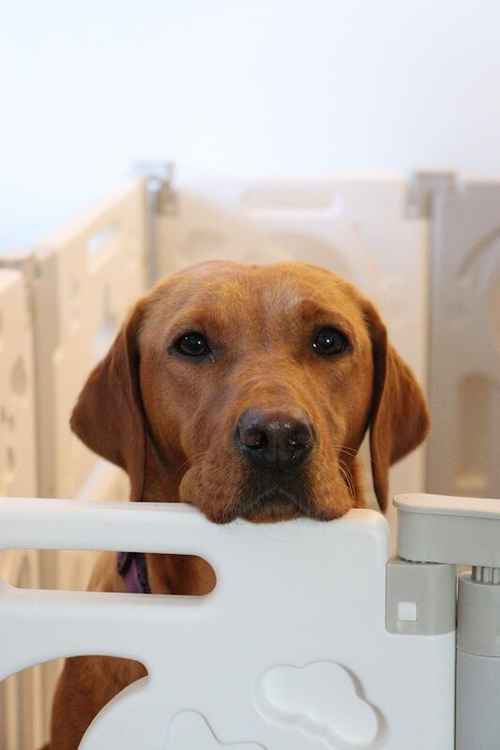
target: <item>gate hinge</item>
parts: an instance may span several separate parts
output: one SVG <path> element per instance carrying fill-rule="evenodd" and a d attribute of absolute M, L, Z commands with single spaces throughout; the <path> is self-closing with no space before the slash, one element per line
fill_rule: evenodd
<path fill-rule="evenodd" d="M 145 161 L 137 163 L 134 167 L 134 174 L 146 177 L 146 188 L 149 198 L 149 203 L 155 213 L 164 216 L 170 216 L 176 214 L 177 198 L 174 188 L 175 166 L 174 162 L 152 161 Z"/>

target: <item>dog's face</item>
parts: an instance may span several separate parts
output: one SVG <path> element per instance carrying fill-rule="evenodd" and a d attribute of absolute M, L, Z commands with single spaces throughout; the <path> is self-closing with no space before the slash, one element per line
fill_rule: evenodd
<path fill-rule="evenodd" d="M 349 466 L 365 431 L 371 402 L 373 371 L 370 339 L 361 308 L 351 290 L 331 274 L 303 266 L 246 267 L 225 265 L 203 266 L 173 278 L 158 289 L 145 313 L 139 339 L 143 404 L 158 445 L 167 447 L 174 441 L 176 450 L 186 459 L 186 470 L 180 482 L 180 498 L 197 504 L 214 521 L 230 520 L 237 515 L 259 520 L 302 514 L 331 519 L 354 505 Z"/>
<path fill-rule="evenodd" d="M 225 523 L 239 516 L 258 521 L 285 519 L 300 515 L 329 520 L 362 503 L 353 461 L 369 425 L 375 486 L 380 504 L 385 508 L 388 466 L 418 444 L 427 432 L 428 418 L 421 392 L 407 368 L 387 342 L 385 329 L 373 307 L 353 287 L 327 271 L 300 263 L 253 266 L 216 262 L 198 265 L 170 277 L 139 302 L 106 359 L 92 372 L 72 416 L 72 427 L 92 449 L 126 469 L 131 479 L 133 499 L 179 499 L 196 505 L 212 520 Z"/>

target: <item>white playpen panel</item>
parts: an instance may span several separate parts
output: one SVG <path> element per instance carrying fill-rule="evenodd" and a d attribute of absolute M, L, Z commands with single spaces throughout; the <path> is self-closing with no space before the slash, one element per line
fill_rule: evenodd
<path fill-rule="evenodd" d="M 404 179 L 336 180 L 280 182 L 216 182 L 194 184 L 189 192 L 180 191 L 173 211 L 158 219 L 158 266 L 162 274 L 209 258 L 222 258 L 248 262 L 266 263 L 282 260 L 302 260 L 329 268 L 356 284 L 377 304 L 388 326 L 393 343 L 412 368 L 422 385 L 426 386 L 427 283 L 428 225 L 425 219 L 409 219 L 406 212 L 407 184 Z M 424 450 L 418 450 L 395 467 L 391 475 L 391 495 L 411 489 L 422 490 L 424 486 Z M 368 452 L 363 446 L 364 465 L 369 466 Z M 371 488 L 371 479 L 367 473 L 367 486 Z"/>
<path fill-rule="evenodd" d="M 93 722 L 80 747 L 86 750 L 135 749 L 160 750 L 214 750 L 223 746 L 243 750 L 316 750 L 320 745 L 335 750 L 362 748 L 369 750 L 452 750 L 454 739 L 454 686 L 455 632 L 419 636 L 388 633 L 385 622 L 385 580 L 389 533 L 383 516 L 371 510 L 356 510 L 334 523 L 323 524 L 303 519 L 265 527 L 241 521 L 224 526 L 212 525 L 195 509 L 177 504 L 80 504 L 43 500 L 6 501 L 0 501 L 0 545 L 114 549 L 197 554 L 211 562 L 218 578 L 215 591 L 206 597 L 21 591 L 3 586 L 0 590 L 1 675 L 58 656 L 100 653 L 137 659 L 146 665 L 149 675 L 117 696 Z"/>

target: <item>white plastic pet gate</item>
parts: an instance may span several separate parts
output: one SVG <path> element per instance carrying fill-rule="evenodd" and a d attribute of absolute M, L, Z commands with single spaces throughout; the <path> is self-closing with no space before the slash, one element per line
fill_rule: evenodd
<path fill-rule="evenodd" d="M 370 510 L 355 510 L 336 523 L 324 524 L 303 520 L 265 527 L 239 521 L 227 526 L 215 526 L 189 506 L 138 503 L 125 511 L 117 506 L 27 500 L 0 502 L 1 537 L 15 546 L 127 549 L 200 555 L 211 563 L 218 577 L 215 591 L 206 597 L 187 597 L 23 591 L 5 588 L 0 595 L 0 643 L 11 645 L 2 649 L 2 675 L 53 657 L 96 653 L 130 657 L 144 663 L 150 675 L 117 696 L 94 722 L 80 745 L 81 749 L 206 750 L 228 747 L 240 750 L 313 750 L 321 746 L 341 750 L 363 747 L 391 750 L 450 750 L 453 746 L 455 631 L 450 621 L 439 632 L 423 635 L 390 633 L 386 627 L 386 565 L 388 557 L 388 526 L 380 514 Z"/>
<path fill-rule="evenodd" d="M 224 747 L 246 750 L 356 750 L 422 750 L 493 750 L 499 746 L 500 718 L 496 709 L 500 684 L 500 654 L 496 629 L 500 610 L 500 500 L 463 500 L 441 496 L 413 495 L 399 497 L 400 558 L 389 560 L 388 525 L 380 514 L 371 510 L 354 510 L 333 524 L 302 519 L 264 527 L 239 520 L 223 527 L 209 523 L 194 507 L 176 504 L 134 503 L 125 508 L 119 504 L 10 499 L 0 501 L 1 543 L 3 547 L 98 548 L 198 555 L 211 563 L 218 579 L 214 591 L 205 597 L 18 590 L 0 582 L 1 677 L 54 657 L 97 653 L 134 659 L 144 663 L 149 675 L 125 689 L 93 720 L 80 745 L 83 750 L 136 750 L 214 750 Z M 457 563 L 473 563 L 473 573 L 460 576 L 457 617 L 455 616 Z"/>
<path fill-rule="evenodd" d="M 431 214 L 423 210 L 428 194 L 426 179 L 409 187 L 405 180 L 335 180 L 319 182 L 203 184 L 174 194 L 168 184 L 162 189 L 161 174 L 148 205 L 156 210 L 149 214 L 145 179 L 134 182 L 93 216 L 54 238 L 27 258 L 2 261 L 10 270 L 0 270 L 0 356 L 7 366 L 0 369 L 0 495 L 71 496 L 86 500 L 123 499 L 127 494 L 126 478 L 119 470 L 93 457 L 68 431 L 68 415 L 82 382 L 110 341 L 126 310 L 155 276 L 214 256 L 254 262 L 288 259 L 306 260 L 339 272 L 362 288 L 380 307 L 394 343 L 424 385 L 429 364 L 431 377 L 430 395 L 435 427 L 426 469 L 422 450 L 395 466 L 391 479 L 391 493 L 425 488 L 443 492 L 500 495 L 497 458 L 473 445 L 471 454 L 453 443 L 469 423 L 471 435 L 486 426 L 496 436 L 500 422 L 492 417 L 498 401 L 498 241 L 496 231 L 500 209 L 499 186 L 456 186 L 446 193 L 447 180 L 437 181 L 444 191 L 432 189 Z M 0 749 L 31 750 L 44 739 L 56 670 L 43 668 L 5 682 L 0 693 Z M 84 588 L 95 555 L 70 550 L 49 552 L 0 552 L 0 579 L 32 588 Z M 480 344 L 471 319 L 491 332 L 491 349 Z M 209 731 L 223 742 L 255 742 L 237 735 L 226 737 L 215 726 Z M 466 357 L 451 356 L 460 346 L 462 332 L 470 348 Z M 475 227 L 471 236 L 451 231 L 462 215 L 462 226 Z M 430 252 L 432 320 L 428 316 L 428 256 Z M 81 538 L 75 547 L 96 546 L 98 539 Z M 384 732 L 378 734 L 372 747 L 387 747 Z M 69 538 L 52 539 L 52 545 L 70 548 Z M 427 354 L 427 325 L 433 330 L 429 361 Z M 456 455 L 466 458 L 465 470 L 457 470 Z M 448 284 L 448 269 L 455 268 L 456 285 Z M 33 538 L 33 546 L 43 546 L 30 530 L 23 539 Z M 72 594 L 82 607 L 92 599 Z M 338 736 L 334 747 L 352 747 Z M 447 325 L 451 336 L 436 337 Z M 498 438 L 490 439 L 489 446 L 498 445 Z M 198 720 L 200 738 L 205 730 Z M 36 594 L 41 602 L 49 595 Z"/>

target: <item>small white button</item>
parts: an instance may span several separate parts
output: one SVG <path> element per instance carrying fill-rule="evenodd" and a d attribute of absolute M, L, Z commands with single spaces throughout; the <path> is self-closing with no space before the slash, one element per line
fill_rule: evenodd
<path fill-rule="evenodd" d="M 416 602 L 398 602 L 398 618 L 400 621 L 413 622 L 417 621 L 417 607 Z"/>

